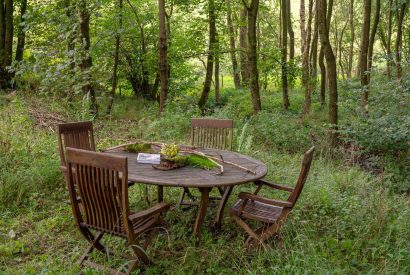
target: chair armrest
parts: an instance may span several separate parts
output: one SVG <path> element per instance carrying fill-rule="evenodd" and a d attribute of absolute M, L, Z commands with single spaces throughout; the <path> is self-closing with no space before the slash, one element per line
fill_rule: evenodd
<path fill-rule="evenodd" d="M 293 203 L 289 202 L 290 201 L 275 200 L 262 197 L 252 194 L 244 192 L 242 192 L 239 194 L 239 198 L 245 200 L 249 200 L 256 201 L 267 204 L 280 207 L 289 208 L 293 207 Z"/>
<path fill-rule="evenodd" d="M 129 215 L 129 219 L 131 220 L 140 219 L 155 215 L 169 209 L 170 205 L 166 203 L 162 202 L 148 209 Z"/>
<path fill-rule="evenodd" d="M 269 182 L 261 179 L 261 180 L 256 181 L 255 184 L 258 185 L 263 184 L 261 185 L 266 185 L 274 189 L 282 190 L 284 191 L 293 192 L 294 190 L 295 189 L 287 186 L 286 186 L 278 184 L 272 183 Z"/>

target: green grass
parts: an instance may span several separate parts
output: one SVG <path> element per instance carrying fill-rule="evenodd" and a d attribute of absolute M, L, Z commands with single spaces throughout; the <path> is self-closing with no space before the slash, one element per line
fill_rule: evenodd
<path fill-rule="evenodd" d="M 302 91 L 295 88 L 291 94 L 292 109 L 287 112 L 280 111 L 280 93 L 262 94 L 265 111 L 252 118 L 248 92 L 226 88 L 222 94 L 224 105 L 211 114 L 217 117 L 231 117 L 235 119 L 234 149 L 257 158 L 268 165 L 268 180 L 291 185 L 295 183 L 300 167 L 301 155 L 313 142 L 318 147 L 309 179 L 295 208 L 282 229 L 282 241 L 270 240 L 262 250 L 250 253 L 243 249 L 244 233 L 228 216 L 224 217 L 222 231 L 215 233 L 208 229 L 216 210 L 210 209 L 204 223 L 200 245 L 191 237 L 196 210 L 184 211 L 176 206 L 172 207 L 166 217 L 167 224 L 148 252 L 155 264 L 146 270 L 147 274 L 168 273 L 172 274 L 235 273 L 267 274 L 278 273 L 398 273 L 408 274 L 410 270 L 409 225 L 410 217 L 409 198 L 406 194 L 392 192 L 388 174 L 375 176 L 345 162 L 341 149 L 329 151 L 326 140 L 326 110 L 313 103 L 314 112 L 306 119 L 298 115 L 303 99 Z M 49 114 L 70 121 L 89 119 L 80 102 L 69 108 L 56 99 L 22 94 L 12 99 L 0 96 L 0 274 L 79 273 L 78 260 L 87 245 L 75 226 L 63 177 L 59 171 L 56 137 L 52 127 L 55 123 Z M 199 115 L 190 98 L 180 98 L 169 104 L 166 113 L 160 118 L 156 118 L 157 106 L 149 102 L 128 98 L 116 98 L 112 116 L 100 118 L 94 122 L 97 148 L 100 149 L 137 139 L 168 142 L 187 143 L 189 139 L 190 118 Z M 144 185 L 135 185 L 129 189 L 132 209 L 143 209 L 147 207 L 143 199 Z M 177 188 L 165 188 L 165 201 L 176 204 L 181 190 Z M 227 207 L 233 204 L 238 193 L 255 189 L 251 184 L 236 187 Z M 272 198 L 284 199 L 286 194 L 262 188 L 262 194 Z M 108 243 L 113 250 L 123 251 L 125 247 L 121 241 L 109 238 Z M 117 267 L 127 262 L 109 258 L 107 263 Z M 342 103 L 343 120 L 349 120 L 348 112 Z M 156 189 L 149 186 L 150 197 L 154 199 Z M 96 260 L 103 263 L 107 260 L 95 253 Z M 341 92 L 341 103 L 350 94 Z M 34 116 L 33 111 L 41 112 L 43 116 Z M 15 232 L 16 238 L 10 238 L 10 231 Z M 87 270 L 85 274 L 98 274 L 94 271 Z"/>

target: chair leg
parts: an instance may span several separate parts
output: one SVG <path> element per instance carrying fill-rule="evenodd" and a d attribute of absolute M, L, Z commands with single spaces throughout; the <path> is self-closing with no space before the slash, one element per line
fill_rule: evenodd
<path fill-rule="evenodd" d="M 95 237 L 94 236 L 89 229 L 82 227 L 81 226 L 80 231 L 85 238 L 90 242 L 94 242 L 95 241 Z M 106 248 L 98 241 L 96 241 L 94 247 L 103 253 L 107 252 L 106 251 Z"/>
<path fill-rule="evenodd" d="M 83 265 L 84 261 L 87 260 L 88 256 L 93 250 L 95 247 L 96 249 L 96 244 L 100 244 L 102 246 L 99 241 L 100 241 L 104 234 L 105 233 L 99 232 L 96 237 L 92 240 L 80 259 L 80 264 Z M 105 247 L 104 250 L 105 252 Z"/>
<path fill-rule="evenodd" d="M 186 205 L 191 207 L 194 206 L 198 206 L 194 204 L 189 204 L 184 201 L 185 195 L 187 195 L 191 201 L 193 201 L 195 200 L 195 196 L 193 196 L 189 189 L 185 187 L 183 187 L 183 189 L 181 193 L 179 201 L 179 205 Z"/>
<path fill-rule="evenodd" d="M 251 236 L 247 239 L 252 238 L 258 241 L 260 240 L 260 236 L 252 230 L 252 228 L 247 224 L 239 217 L 235 215 L 231 215 L 234 220 Z"/>

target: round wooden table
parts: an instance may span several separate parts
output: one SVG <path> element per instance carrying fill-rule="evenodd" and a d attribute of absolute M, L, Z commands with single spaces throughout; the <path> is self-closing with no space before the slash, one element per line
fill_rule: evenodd
<path fill-rule="evenodd" d="M 197 215 L 194 227 L 194 234 L 200 238 L 200 230 L 208 206 L 210 190 L 215 187 L 223 187 L 224 191 L 218 209 L 214 225 L 218 227 L 221 225 L 223 211 L 234 185 L 252 182 L 262 178 L 266 175 L 267 171 L 266 165 L 257 160 L 239 153 L 229 151 L 213 149 L 195 148 L 196 151 L 199 151 L 209 156 L 215 157 L 248 169 L 248 171 L 227 163 L 219 162 L 224 168 L 222 175 L 218 169 L 209 170 L 193 167 L 184 167 L 177 169 L 165 171 L 154 169 L 151 164 L 142 164 L 137 162 L 137 154 L 124 151 L 122 148 L 115 148 L 104 151 L 106 153 L 128 157 L 128 178 L 130 181 L 160 186 L 176 187 L 197 188 L 201 193 L 201 198 Z"/>

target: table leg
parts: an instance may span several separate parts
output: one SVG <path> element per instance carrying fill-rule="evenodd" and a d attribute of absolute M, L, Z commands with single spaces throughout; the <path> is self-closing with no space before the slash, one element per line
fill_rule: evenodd
<path fill-rule="evenodd" d="M 201 193 L 201 199 L 194 227 L 194 232 L 193 232 L 196 237 L 200 238 L 201 232 L 200 233 L 202 223 L 205 216 L 209 200 L 209 194 L 211 190 L 211 188 L 199 188 L 199 190 Z"/>
<path fill-rule="evenodd" d="M 220 228 L 222 223 L 223 213 L 225 206 L 228 200 L 233 189 L 233 186 L 226 186 L 222 197 L 218 207 L 217 213 L 213 227 L 216 229 L 218 229 Z"/>
<path fill-rule="evenodd" d="M 159 185 L 157 187 L 157 199 L 158 203 L 163 202 L 163 186 Z"/>

